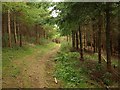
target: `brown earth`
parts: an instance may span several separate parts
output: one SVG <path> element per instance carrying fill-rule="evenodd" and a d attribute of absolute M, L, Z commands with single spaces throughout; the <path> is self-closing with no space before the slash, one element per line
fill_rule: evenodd
<path fill-rule="evenodd" d="M 13 76 L 3 77 L 3 81 L 2 84 L 3 88 L 57 88 L 61 87 L 60 83 L 59 81 L 56 85 L 53 75 L 54 69 L 55 64 L 53 59 L 59 49 L 60 45 L 56 45 L 55 47 L 49 50 L 47 50 L 49 51 L 43 54 L 39 52 L 41 51 L 39 50 L 38 50 L 33 54 L 24 58 L 22 59 L 24 60 L 16 60 L 13 62 L 11 63 L 13 63 L 19 67 L 20 69 L 20 74 L 16 76 Z M 43 55 L 40 55 L 41 54 Z"/>

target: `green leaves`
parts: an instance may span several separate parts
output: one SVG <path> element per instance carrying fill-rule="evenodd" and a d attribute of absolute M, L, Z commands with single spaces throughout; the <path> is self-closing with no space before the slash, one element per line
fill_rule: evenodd
<path fill-rule="evenodd" d="M 112 81 L 111 80 L 112 74 L 108 72 L 107 72 L 102 76 L 104 77 L 102 77 L 105 84 L 110 85 Z"/>
<path fill-rule="evenodd" d="M 55 74 L 54 76 L 59 79 L 65 82 L 65 87 L 70 87 L 68 88 L 75 87 L 87 87 L 88 84 L 86 83 L 87 77 L 86 77 L 84 68 L 78 67 L 79 68 L 75 67 L 79 64 L 79 58 L 78 60 L 79 54 L 80 53 L 74 52 L 60 52 L 56 58 L 55 57 L 56 61 L 55 59 L 56 63 L 56 67 Z"/>
<path fill-rule="evenodd" d="M 61 35 L 65 36 L 66 35 L 70 35 L 71 33 L 71 31 L 76 30 L 74 31 L 78 30 L 79 23 L 80 24 L 85 25 L 83 24 L 90 23 L 88 22 L 92 20 L 91 19 L 99 17 L 100 14 L 105 14 L 106 7 L 106 3 L 104 2 L 99 3 L 93 2 L 95 3 L 85 2 L 63 2 L 61 3 L 55 3 L 53 11 L 54 10 L 59 10 L 60 12 L 57 18 L 57 23 L 60 28 L 61 34 Z M 119 4 L 113 3 L 112 2 L 112 6 L 111 8 L 112 12 L 111 12 L 114 16 L 118 11 L 117 6 L 118 8 Z"/>

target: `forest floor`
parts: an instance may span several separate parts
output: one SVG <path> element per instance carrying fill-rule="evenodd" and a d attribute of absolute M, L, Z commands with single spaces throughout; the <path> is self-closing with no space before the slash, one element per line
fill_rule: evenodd
<path fill-rule="evenodd" d="M 4 67 L 3 68 L 3 76 L 2 81 L 3 79 L 2 86 L 4 88 L 57 88 L 61 87 L 60 83 L 56 84 L 53 76 L 54 68 L 54 64 L 53 59 L 60 47 L 60 45 L 58 44 L 56 44 L 54 45 L 49 48 L 45 47 L 42 49 L 36 49 L 33 53 L 33 54 L 28 55 L 22 58 L 17 59 L 12 61 L 8 66 Z"/>
<path fill-rule="evenodd" d="M 70 52 L 68 46 L 68 44 L 60 44 L 51 43 L 43 45 L 38 45 L 30 44 L 24 47 L 20 48 L 21 47 L 11 48 L 3 48 L 2 53 L 2 87 L 5 88 L 98 88 L 110 86 L 112 87 L 116 87 L 118 86 L 117 81 L 118 79 L 115 72 L 115 74 L 108 73 L 105 68 L 106 66 L 106 62 L 102 62 L 102 63 L 101 67 L 97 62 L 97 55 L 95 54 L 85 53 L 84 56 L 85 62 L 81 62 L 78 57 L 79 57 L 79 53 L 77 52 Z M 55 78 L 57 78 L 57 82 L 56 84 Z M 117 68 L 115 68 L 116 72 Z"/>

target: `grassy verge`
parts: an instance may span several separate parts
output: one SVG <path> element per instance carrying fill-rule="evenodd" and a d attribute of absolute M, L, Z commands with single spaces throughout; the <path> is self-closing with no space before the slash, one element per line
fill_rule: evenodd
<path fill-rule="evenodd" d="M 51 44 L 41 45 L 34 45 L 32 46 L 28 45 L 21 47 L 7 48 L 3 48 L 2 51 L 2 65 L 3 67 L 7 65 L 11 62 L 16 59 L 25 57 L 25 56 L 33 54 L 33 52 L 34 52 L 39 49 L 41 50 L 39 51 L 43 51 L 43 53 L 47 51 L 47 49 L 51 48 L 56 44 L 52 43 L 49 43 Z"/>
<path fill-rule="evenodd" d="M 55 77 L 61 81 L 63 81 L 64 85 L 63 87 L 68 88 L 101 88 L 109 86 L 112 87 L 117 87 L 117 82 L 118 76 L 116 74 L 107 72 L 106 65 L 106 63 L 105 62 L 100 65 L 99 63 L 98 65 L 98 58 L 97 54 L 92 54 L 84 53 L 84 62 L 83 62 L 79 60 L 80 54 L 77 52 L 70 52 L 70 48 L 71 48 L 69 44 L 70 43 L 63 43 L 60 50 L 61 50 L 58 54 L 55 59 L 56 63 Z M 116 62 L 112 61 L 112 64 Z"/>
<path fill-rule="evenodd" d="M 61 50 L 58 54 L 55 59 L 56 65 L 55 73 L 54 76 L 61 81 L 63 81 L 64 85 L 63 83 L 64 86 L 62 87 L 67 88 L 90 88 L 99 87 L 96 85 L 92 85 L 89 83 L 87 82 L 90 81 L 89 75 L 88 77 L 86 70 L 87 71 L 83 64 L 83 62 L 80 62 L 79 59 L 79 53 L 77 52 L 69 52 L 68 48 L 69 48 L 71 47 L 65 48 L 70 44 L 66 43 L 67 44 L 63 43 L 65 44 L 61 45 Z"/>
<path fill-rule="evenodd" d="M 39 57 L 41 56 L 48 51 L 52 49 L 53 49 L 56 44 L 54 43 L 48 43 L 50 44 L 42 45 L 27 45 L 23 47 L 19 48 L 21 47 L 9 48 L 3 48 L 2 53 L 2 68 L 3 72 L 2 73 L 3 77 L 9 77 L 9 76 L 13 77 L 17 77 L 21 72 L 23 68 L 23 66 L 25 67 L 30 63 L 26 62 L 26 60 L 24 58 L 33 54 L 35 54 L 39 51 L 40 54 Z M 19 65 L 18 63 L 19 61 Z"/>
<path fill-rule="evenodd" d="M 80 62 L 78 58 L 79 57 L 79 53 L 74 52 L 70 52 L 68 53 L 61 53 L 57 56 L 56 60 L 55 58 L 57 64 L 56 65 L 55 77 L 59 79 L 64 81 L 64 87 L 67 88 L 92 88 L 97 87 L 97 86 L 89 84 L 89 83 L 86 82 L 90 80 L 90 78 L 88 76 L 84 67 L 82 64 L 84 62 Z"/>

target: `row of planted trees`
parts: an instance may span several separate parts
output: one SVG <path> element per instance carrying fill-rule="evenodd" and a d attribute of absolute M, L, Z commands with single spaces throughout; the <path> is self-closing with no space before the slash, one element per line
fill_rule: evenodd
<path fill-rule="evenodd" d="M 58 8 L 56 9 L 60 10 L 60 13 L 58 17 L 59 22 L 58 23 L 59 26 L 63 35 L 72 37 L 72 46 L 74 50 L 78 50 L 80 52 L 81 58 L 79 59 L 84 60 L 84 51 L 89 50 L 95 53 L 98 53 L 98 62 L 101 63 L 102 55 L 102 53 L 106 53 L 107 67 L 108 71 L 111 71 L 111 55 L 119 55 L 119 46 L 118 41 L 120 36 L 119 35 L 120 30 L 119 30 L 118 26 L 119 22 L 118 20 L 119 12 L 120 6 L 119 8 L 119 3 L 108 3 L 110 2 L 102 3 L 91 3 L 77 2 L 71 3 L 58 3 L 57 7 L 54 9 Z"/>
<path fill-rule="evenodd" d="M 25 43 L 28 42 L 37 43 L 41 43 L 40 40 L 42 38 L 51 38 L 53 34 L 54 35 L 56 34 L 54 30 L 54 26 L 53 26 L 48 23 L 56 23 L 59 27 L 61 34 L 68 37 L 72 37 L 72 44 L 74 51 L 75 49 L 79 51 L 80 51 L 81 56 L 81 60 L 84 60 L 84 52 L 82 51 L 89 50 L 90 50 L 94 52 L 94 53 L 98 53 L 98 62 L 101 63 L 101 53 L 102 53 L 106 52 L 107 64 L 108 70 L 111 70 L 111 55 L 115 54 L 116 56 L 119 52 L 118 44 L 119 37 L 119 33 L 120 31 L 118 27 L 119 27 L 119 21 L 118 19 L 120 7 L 119 9 L 119 3 L 94 3 L 76 2 L 72 3 L 74 2 L 64 3 L 66 2 L 60 3 L 27 3 L 10 2 L 8 3 L 2 3 L 3 7 L 2 14 L 2 34 L 2 43 L 3 47 L 7 47 L 7 46 L 11 47 L 15 45 L 17 45 L 21 46 Z M 57 12 L 58 13 L 58 17 L 53 20 L 50 15 L 51 11 L 48 10 L 49 6 L 50 8 L 52 5 L 52 10 Z"/>
<path fill-rule="evenodd" d="M 2 11 L 2 46 L 5 47 L 12 47 L 18 45 L 21 47 L 21 46 L 27 42 L 29 42 L 38 44 L 42 43 L 39 41 L 42 39 L 47 39 L 52 37 L 50 36 L 54 34 L 52 33 L 50 33 L 53 29 L 54 26 L 52 25 L 48 25 L 50 24 L 46 22 L 51 18 L 51 17 L 49 13 L 51 12 L 48 9 L 48 3 L 36 3 L 14 2 L 10 2 L 6 3 L 2 3 L 3 10 Z"/>

